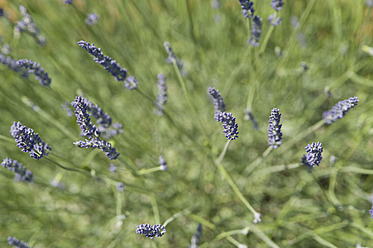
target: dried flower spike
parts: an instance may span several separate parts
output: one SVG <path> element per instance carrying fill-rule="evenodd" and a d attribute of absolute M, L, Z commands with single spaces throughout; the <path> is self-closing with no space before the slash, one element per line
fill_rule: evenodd
<path fill-rule="evenodd" d="M 253 21 L 253 23 L 251 29 L 251 36 L 248 41 L 249 44 L 255 47 L 259 46 L 259 41 L 261 36 L 262 28 L 262 18 L 261 18 L 258 16 L 254 16 Z"/>
<path fill-rule="evenodd" d="M 167 102 L 167 97 L 168 99 L 167 92 L 167 87 L 165 83 L 165 78 L 163 74 L 159 72 L 158 77 L 158 95 L 155 104 L 156 106 L 154 111 L 158 116 L 162 116 L 164 112 L 164 106 Z"/>
<path fill-rule="evenodd" d="M 159 224 L 153 226 L 149 224 L 139 224 L 141 225 L 137 226 L 136 233 L 141 235 L 145 235 L 145 237 L 150 237 L 148 238 L 152 239 L 155 237 L 161 237 L 165 234 L 166 230 L 165 227 Z"/>
<path fill-rule="evenodd" d="M 252 18 L 254 16 L 254 12 L 255 12 L 253 5 L 255 4 L 252 1 L 248 0 L 239 0 L 241 7 L 242 10 L 241 11 L 244 16 L 244 17 L 248 18 Z"/>
<path fill-rule="evenodd" d="M 24 181 L 29 183 L 32 182 L 33 176 L 32 172 L 30 171 L 20 163 L 16 160 L 8 159 L 10 158 L 5 158 L 1 164 L 3 167 L 14 172 L 15 174 L 15 181 Z"/>
<path fill-rule="evenodd" d="M 8 244 L 15 247 L 16 248 L 31 248 L 28 244 L 28 243 L 23 242 L 25 241 L 20 241 L 14 237 L 10 237 L 9 235 L 8 240 Z"/>
<path fill-rule="evenodd" d="M 18 147 L 24 152 L 26 152 L 30 153 L 30 156 L 38 160 L 44 156 L 47 156 L 50 151 L 51 151 L 51 147 L 46 143 L 42 141 L 37 132 L 36 134 L 33 129 L 27 127 L 22 125 L 20 122 L 14 122 L 14 123 L 11 127 L 10 131 L 12 136 L 14 137 Z"/>
<path fill-rule="evenodd" d="M 302 163 L 309 168 L 310 172 L 315 165 L 319 166 L 320 163 L 322 159 L 322 154 L 323 150 L 322 143 L 319 142 L 315 143 L 314 142 L 310 145 L 309 143 L 305 148 L 307 154 L 305 154 L 302 158 Z"/>
<path fill-rule="evenodd" d="M 271 112 L 271 114 L 269 118 L 269 125 L 268 132 L 269 130 L 268 136 L 269 140 L 269 144 L 272 148 L 277 149 L 281 144 L 282 134 L 281 130 L 282 124 L 280 124 L 281 113 L 280 115 L 279 110 L 280 109 L 274 108 L 273 108 Z"/>
<path fill-rule="evenodd" d="M 332 109 L 323 113 L 323 118 L 325 122 L 325 123 L 330 124 L 334 122 L 339 119 L 343 118 L 349 110 L 355 106 L 356 106 L 359 101 L 357 97 L 350 97 L 350 98 L 343 101 L 339 101 L 337 104 L 332 107 Z"/>
<path fill-rule="evenodd" d="M 238 138 L 238 124 L 236 124 L 235 120 L 237 119 L 231 115 L 233 114 L 229 113 L 216 111 L 215 114 L 215 120 L 222 123 L 224 129 L 223 132 L 224 132 L 227 139 L 229 140 L 233 140 L 237 138 Z"/>

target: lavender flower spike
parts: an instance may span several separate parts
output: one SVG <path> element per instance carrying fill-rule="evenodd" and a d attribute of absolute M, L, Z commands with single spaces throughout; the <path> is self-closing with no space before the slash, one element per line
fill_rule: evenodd
<path fill-rule="evenodd" d="M 14 35 L 18 38 L 20 37 L 20 33 L 23 32 L 27 31 L 31 36 L 35 38 L 37 42 L 40 46 L 44 46 L 46 44 L 46 40 L 44 36 L 40 34 L 40 31 L 34 22 L 31 16 L 23 5 L 20 5 L 20 12 L 23 17 L 22 20 L 18 21 L 17 24 L 14 29 Z"/>
<path fill-rule="evenodd" d="M 85 20 L 86 24 L 88 24 L 90 26 L 97 24 L 98 20 L 98 18 L 97 14 L 93 13 L 90 13 L 92 14 L 89 14 Z"/>
<path fill-rule="evenodd" d="M 73 2 L 73 0 L 64 0 L 62 1 L 66 4 L 72 4 Z"/>
<path fill-rule="evenodd" d="M 32 182 L 33 176 L 31 171 L 27 170 L 27 168 L 22 165 L 23 164 L 18 162 L 18 161 L 7 158 L 5 158 L 1 164 L 4 168 L 7 168 L 15 173 L 15 177 L 14 180 L 17 181 L 24 181 L 29 183 Z"/>
<path fill-rule="evenodd" d="M 276 13 L 273 14 L 268 17 L 268 21 L 270 24 L 270 25 L 274 26 L 278 26 L 281 22 L 281 18 L 279 17 L 276 18 Z"/>
<path fill-rule="evenodd" d="M 222 123 L 224 129 L 223 132 L 224 132 L 227 139 L 229 140 L 233 140 L 237 138 L 238 138 L 238 124 L 236 124 L 235 120 L 237 119 L 231 115 L 233 114 L 224 112 L 216 111 L 215 114 L 215 120 Z"/>
<path fill-rule="evenodd" d="M 272 0 L 272 1 L 271 5 L 274 10 L 276 11 L 280 11 L 282 8 L 282 7 L 284 4 L 282 0 Z"/>
<path fill-rule="evenodd" d="M 164 171 L 166 171 L 167 167 L 167 163 L 162 155 L 159 156 L 159 160 L 158 164 L 160 165 L 160 169 Z"/>
<path fill-rule="evenodd" d="M 14 237 L 10 237 L 9 235 L 8 240 L 8 244 L 15 247 L 16 248 L 31 248 L 28 244 L 28 243 L 23 242 L 25 241 L 20 241 Z"/>
<path fill-rule="evenodd" d="M 252 1 L 248 0 L 239 0 L 242 9 L 241 11 L 244 16 L 244 17 L 248 18 L 252 18 L 254 16 L 254 12 L 255 12 L 253 5 L 255 4 Z"/>
<path fill-rule="evenodd" d="M 191 240 L 191 245 L 190 243 L 189 248 L 199 248 L 199 245 L 202 234 L 202 225 L 200 224 L 199 223 L 196 231 L 192 237 Z"/>
<path fill-rule="evenodd" d="M 359 101 L 357 97 L 350 97 L 350 98 L 343 101 L 339 101 L 337 104 L 332 107 L 332 109 L 323 113 L 323 118 L 326 124 L 331 124 L 337 120 L 343 118 L 349 110 L 355 106 L 356 106 Z"/>
<path fill-rule="evenodd" d="M 268 132 L 269 130 L 268 136 L 269 140 L 269 144 L 272 148 L 277 149 L 281 144 L 282 134 L 281 130 L 282 124 L 280 124 L 281 113 L 280 115 L 279 110 L 280 109 L 274 108 L 273 108 L 271 112 L 271 114 L 269 118 L 269 125 Z"/>
<path fill-rule="evenodd" d="M 44 156 L 48 155 L 51 150 L 50 146 L 46 143 L 42 141 L 38 134 L 36 133 L 32 129 L 22 125 L 20 122 L 14 122 L 14 123 L 11 127 L 10 131 L 12 136 L 14 137 L 18 147 L 24 152 L 26 152 L 30 153 L 30 156 L 38 160 Z"/>
<path fill-rule="evenodd" d="M 102 53 L 100 48 L 97 47 L 93 44 L 91 44 L 85 41 L 80 41 L 79 40 L 78 45 L 87 51 L 92 55 L 95 57 L 94 60 L 95 61 L 104 67 L 107 72 L 112 74 L 118 82 L 119 81 L 123 81 L 126 79 L 127 75 L 127 71 L 125 68 L 121 68 L 119 63 L 118 63 L 114 60 L 108 56 L 106 56 Z M 136 81 L 133 76 L 130 81 L 135 83 L 132 84 L 134 85 L 129 84 L 129 85 L 125 84 L 125 87 L 131 90 L 137 88 L 137 81 Z"/>
<path fill-rule="evenodd" d="M 158 116 L 162 116 L 164 112 L 164 106 L 167 102 L 167 86 L 165 83 L 165 78 L 163 74 L 159 72 L 158 77 L 158 95 L 155 103 L 156 107 L 154 111 Z"/>
<path fill-rule="evenodd" d="M 225 105 L 222 97 L 219 90 L 215 90 L 214 88 L 210 87 L 209 86 L 208 91 L 209 93 L 213 99 L 213 103 L 215 108 L 215 111 L 225 112 Z"/>
<path fill-rule="evenodd" d="M 90 109 L 97 112 L 93 116 L 101 118 L 104 116 L 103 120 L 109 116 L 104 115 L 102 110 L 97 107 L 99 106 L 89 106 L 86 99 L 78 95 L 72 105 L 75 109 L 75 114 L 77 118 L 77 122 L 82 130 L 83 135 L 88 138 L 84 141 L 80 141 L 74 142 L 74 145 L 81 148 L 97 148 L 103 150 L 109 159 L 116 159 L 120 154 L 116 152 L 116 148 L 112 147 L 110 143 L 104 140 L 101 140 L 100 137 L 101 132 L 92 123 L 90 120 L 90 116 L 88 112 Z M 110 121 L 111 124 L 111 118 Z"/>
<path fill-rule="evenodd" d="M 322 154 L 323 150 L 322 143 L 319 142 L 315 143 L 314 142 L 310 145 L 309 143 L 305 148 L 307 154 L 302 157 L 302 163 L 308 167 L 311 173 L 312 168 L 315 167 L 316 164 L 318 167 L 322 159 Z"/>
<path fill-rule="evenodd" d="M 42 86 L 46 86 L 49 87 L 51 83 L 51 79 L 49 78 L 48 73 L 45 72 L 43 68 L 40 67 L 40 64 L 31 60 L 23 59 L 21 59 L 16 62 L 18 67 L 20 68 L 24 68 L 27 70 L 28 74 L 31 73 L 35 75 L 37 80 L 39 80 L 39 81 Z"/>
<path fill-rule="evenodd" d="M 159 224 L 153 226 L 149 224 L 139 224 L 141 225 L 137 226 L 136 233 L 138 234 L 145 235 L 145 237 L 150 237 L 148 238 L 152 239 L 155 237 L 161 237 L 165 234 L 166 230 L 165 227 Z"/>
<path fill-rule="evenodd" d="M 249 44 L 255 47 L 259 46 L 259 41 L 261 36 L 262 28 L 262 18 L 261 18 L 258 16 L 254 16 L 253 21 L 253 23 L 251 29 L 251 36 L 248 41 Z"/>

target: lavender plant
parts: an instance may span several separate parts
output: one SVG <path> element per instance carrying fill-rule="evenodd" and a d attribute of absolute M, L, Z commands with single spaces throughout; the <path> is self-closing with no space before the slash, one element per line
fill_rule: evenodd
<path fill-rule="evenodd" d="M 310 172 L 314 166 L 315 167 L 316 164 L 318 167 L 322 159 L 322 155 L 323 149 L 322 144 L 319 142 L 315 143 L 313 142 L 312 144 L 308 144 L 305 148 L 307 154 L 305 154 L 302 158 L 302 163 L 309 168 Z"/>
<path fill-rule="evenodd" d="M 275 108 L 273 108 L 271 112 L 271 114 L 269 118 L 269 125 L 268 129 L 269 135 L 268 133 L 269 144 L 272 148 L 277 149 L 281 144 L 282 134 L 281 130 L 282 124 L 278 124 L 280 123 L 281 114 L 279 113 L 279 109 Z"/>
<path fill-rule="evenodd" d="M 323 113 L 323 118 L 326 124 L 331 124 L 337 120 L 343 118 L 350 109 L 354 108 L 354 106 L 356 106 L 359 101 L 357 97 L 350 97 L 350 98 L 343 101 L 339 101 L 337 104 L 332 107 L 332 109 Z"/>
<path fill-rule="evenodd" d="M 165 78 L 163 74 L 159 72 L 158 77 L 158 95 L 155 104 L 156 106 L 154 111 L 158 116 L 162 116 L 164 112 L 164 106 L 167 102 L 167 86 L 165 83 Z"/>
<path fill-rule="evenodd" d="M 8 240 L 8 244 L 15 247 L 16 248 L 31 248 L 28 244 L 28 243 L 23 242 L 25 241 L 20 241 L 14 237 L 10 237 L 9 235 Z"/>
<path fill-rule="evenodd" d="M 51 147 L 41 139 L 37 132 L 36 134 L 33 129 L 27 127 L 22 125 L 20 122 L 14 122 L 14 123 L 11 127 L 10 131 L 12 136 L 14 137 L 18 147 L 24 152 L 30 153 L 30 157 L 34 158 L 38 160 L 44 156 L 47 156 L 51 150 Z"/>
<path fill-rule="evenodd" d="M 14 172 L 15 173 L 15 177 L 14 180 L 17 181 L 24 181 L 30 183 L 32 182 L 33 176 L 32 172 L 30 171 L 20 163 L 16 160 L 5 158 L 1 164 L 3 167 Z"/>
<path fill-rule="evenodd" d="M 86 23 L 90 26 L 97 24 L 98 20 L 98 15 L 93 12 L 94 13 L 89 14 L 85 20 Z"/>
<path fill-rule="evenodd" d="M 145 235 L 145 237 L 152 239 L 155 237 L 161 237 L 165 234 L 166 230 L 165 227 L 159 224 L 153 226 L 149 224 L 141 224 L 137 226 L 136 233 L 141 235 Z"/>
<path fill-rule="evenodd" d="M 262 30 L 262 18 L 261 18 L 257 15 L 253 17 L 253 23 L 251 29 L 251 36 L 248 40 L 248 42 L 251 46 L 255 47 L 259 46 L 259 41 L 261 36 Z"/>

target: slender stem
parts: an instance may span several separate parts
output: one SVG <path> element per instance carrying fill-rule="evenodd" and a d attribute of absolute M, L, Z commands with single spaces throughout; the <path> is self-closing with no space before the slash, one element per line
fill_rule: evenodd
<path fill-rule="evenodd" d="M 244 175 L 246 176 L 250 174 L 269 154 L 273 148 L 270 145 L 263 154 L 258 157 L 249 165 L 248 165 L 244 171 Z"/>
<path fill-rule="evenodd" d="M 231 140 L 227 140 L 227 141 L 223 150 L 219 156 L 216 161 L 217 164 L 220 164 L 223 159 L 225 155 Z"/>
<path fill-rule="evenodd" d="M 190 212 L 188 207 L 187 209 L 186 207 L 186 209 L 182 211 L 175 214 L 165 221 L 163 225 L 165 227 L 171 222 L 177 218 L 184 215 L 188 214 Z"/>
<path fill-rule="evenodd" d="M 141 175 L 152 173 L 157 171 L 161 171 L 162 169 L 161 170 L 160 166 L 156 166 L 158 167 L 155 167 L 147 169 L 142 169 L 138 171 L 138 174 Z"/>
<path fill-rule="evenodd" d="M 274 29 L 274 26 L 272 25 L 270 25 L 270 27 L 267 32 L 263 42 L 261 46 L 259 51 L 259 55 L 263 54 L 263 53 L 265 50 L 270 37 Z"/>
<path fill-rule="evenodd" d="M 323 119 L 318 122 L 304 131 L 299 133 L 299 134 L 293 137 L 290 141 L 286 142 L 282 148 L 282 150 L 288 151 L 291 146 L 292 146 L 300 140 L 309 134 L 313 132 L 319 128 L 325 123 Z"/>
<path fill-rule="evenodd" d="M 175 58 L 174 58 L 172 62 L 176 73 L 180 84 L 183 91 L 185 97 L 187 101 L 190 108 L 195 116 L 195 117 L 198 122 L 204 133 L 205 134 L 207 134 L 207 132 L 194 106 L 191 101 L 187 88 L 179 69 Z"/>
<path fill-rule="evenodd" d="M 43 157 L 47 160 L 55 164 L 61 168 L 68 171 L 74 171 L 79 172 L 85 174 L 90 173 L 86 171 L 86 170 L 74 168 L 64 166 L 57 162 L 48 158 L 49 157 Z"/>
<path fill-rule="evenodd" d="M 155 223 L 160 223 L 160 217 L 157 201 L 156 197 L 153 194 L 151 198 L 151 203 L 153 210 L 154 215 L 154 219 Z"/>

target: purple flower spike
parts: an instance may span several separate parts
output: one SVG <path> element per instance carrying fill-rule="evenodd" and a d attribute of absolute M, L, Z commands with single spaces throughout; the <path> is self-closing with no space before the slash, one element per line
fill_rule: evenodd
<path fill-rule="evenodd" d="M 111 118 L 106 114 L 96 105 L 94 105 L 86 99 L 78 95 L 72 105 L 75 109 L 75 116 L 77 117 L 77 121 L 82 131 L 83 136 L 87 137 L 84 141 L 80 141 L 74 142 L 74 145 L 80 148 L 96 148 L 100 149 L 105 152 L 106 156 L 110 159 L 116 159 L 119 155 L 114 147 L 108 142 L 100 139 L 101 132 L 92 123 L 88 111 L 91 112 L 94 117 L 98 119 L 100 124 L 103 126 L 108 123 L 111 124 Z"/>
<path fill-rule="evenodd" d="M 229 140 L 233 140 L 237 138 L 238 138 L 238 124 L 236 124 L 236 118 L 231 115 L 233 114 L 229 113 L 216 111 L 215 114 L 215 120 L 222 123 L 224 129 L 223 132 L 224 132 L 227 139 Z"/>
<path fill-rule="evenodd" d="M 90 26 L 97 24 L 98 20 L 98 18 L 97 14 L 93 13 L 90 13 L 92 14 L 89 14 L 85 20 L 86 24 L 88 24 Z"/>
<path fill-rule="evenodd" d="M 33 176 L 32 172 L 30 171 L 20 163 L 16 160 L 8 159 L 10 158 L 5 158 L 1 164 L 3 167 L 14 172 L 15 174 L 15 181 L 24 181 L 29 183 L 32 182 Z"/>
<path fill-rule="evenodd" d="M 8 240 L 8 244 L 15 247 L 16 248 L 31 248 L 28 244 L 28 243 L 23 242 L 25 241 L 20 241 L 14 237 L 10 237 L 9 235 Z"/>
<path fill-rule="evenodd" d="M 158 95 L 155 103 L 156 107 L 154 111 L 158 116 L 162 116 L 164 112 L 164 106 L 167 102 L 168 98 L 167 91 L 167 86 L 165 83 L 165 78 L 163 74 L 159 72 L 158 77 Z"/>
<path fill-rule="evenodd" d="M 331 124 L 337 120 L 343 118 L 349 110 L 355 106 L 356 106 L 359 101 L 357 97 L 352 97 L 343 101 L 339 101 L 337 104 L 332 107 L 332 109 L 323 113 L 323 118 L 326 124 Z"/>
<path fill-rule="evenodd" d="M 275 108 L 273 108 L 271 112 L 271 114 L 269 118 L 269 126 L 268 130 L 269 132 L 268 136 L 269 140 L 269 144 L 272 148 L 277 149 L 281 144 L 282 134 L 281 130 L 282 124 L 278 124 L 280 123 L 281 114 L 279 113 L 279 109 Z"/>
<path fill-rule="evenodd" d="M 280 11 L 282 8 L 282 7 L 284 4 L 282 0 L 272 0 L 272 1 L 271 5 L 274 10 L 276 11 Z"/>
<path fill-rule="evenodd" d="M 268 17 L 268 21 L 270 24 L 270 25 L 274 26 L 278 26 L 281 22 L 281 18 L 279 17 L 276 18 L 276 14 L 277 13 L 273 14 Z"/>
<path fill-rule="evenodd" d="M 11 127 L 10 131 L 12 136 L 14 137 L 18 147 L 24 152 L 26 152 L 30 153 L 30 156 L 38 160 L 44 156 L 47 156 L 51 150 L 50 146 L 46 143 L 42 141 L 37 132 L 36 134 L 33 129 L 27 127 L 22 125 L 20 122 L 14 122 L 14 123 Z"/>
<path fill-rule="evenodd" d="M 241 11 L 244 16 L 244 17 L 248 18 L 252 18 L 254 16 L 254 12 L 255 12 L 253 5 L 255 4 L 252 1 L 248 0 L 239 0 L 241 7 L 242 10 Z"/>
<path fill-rule="evenodd" d="M 249 44 L 255 47 L 259 46 L 259 41 L 261 36 L 262 28 L 262 18 L 261 18 L 258 16 L 254 16 L 253 21 L 253 23 L 251 29 L 251 36 L 248 41 Z"/>
<path fill-rule="evenodd" d="M 125 68 L 121 68 L 120 64 L 108 56 L 106 56 L 102 53 L 100 48 L 97 47 L 93 44 L 91 44 L 85 41 L 80 41 L 79 40 L 78 45 L 87 51 L 92 55 L 95 57 L 94 60 L 95 61 L 104 67 L 107 72 L 112 74 L 115 77 L 116 81 L 125 81 L 125 80 L 127 76 L 127 71 Z M 137 83 L 136 79 L 133 78 L 135 77 L 130 77 L 125 83 L 125 87 L 131 90 L 137 88 Z"/>
<path fill-rule="evenodd" d="M 302 163 L 308 167 L 310 172 L 315 165 L 319 166 L 320 163 L 322 159 L 322 154 L 323 150 L 322 143 L 319 142 L 315 143 L 314 142 L 310 145 L 309 143 L 305 148 L 307 154 L 302 157 Z"/>
<path fill-rule="evenodd" d="M 21 59 L 16 62 L 18 67 L 21 69 L 21 68 L 25 68 L 27 70 L 27 74 L 29 74 L 31 73 L 35 75 L 37 80 L 39 80 L 39 81 L 42 86 L 46 86 L 49 87 L 51 83 L 51 79 L 48 77 L 48 73 L 45 72 L 43 68 L 40 67 L 40 64 L 31 60 L 23 59 Z"/>
<path fill-rule="evenodd" d="M 208 91 L 211 96 L 213 100 L 214 108 L 215 106 L 215 111 L 225 112 L 225 105 L 222 97 L 219 90 L 215 90 L 214 88 L 210 87 L 209 86 Z"/>
<path fill-rule="evenodd" d="M 139 224 L 141 225 L 137 226 L 136 233 L 141 235 L 145 235 L 145 237 L 152 239 L 155 237 L 161 237 L 165 234 L 166 230 L 165 227 L 159 224 L 153 226 L 149 224 Z"/>
<path fill-rule="evenodd" d="M 159 160 L 158 164 L 160 165 L 160 169 L 164 171 L 166 171 L 167 167 L 167 163 L 162 155 L 160 157 L 159 155 Z"/>

